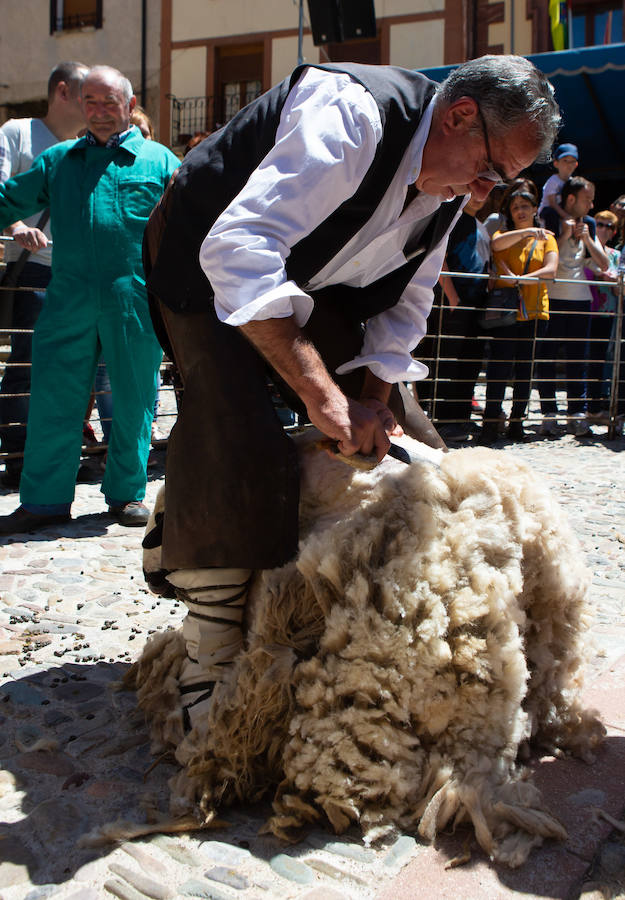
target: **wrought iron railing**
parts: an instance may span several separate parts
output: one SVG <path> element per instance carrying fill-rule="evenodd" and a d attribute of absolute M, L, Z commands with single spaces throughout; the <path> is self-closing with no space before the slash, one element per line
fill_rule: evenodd
<path fill-rule="evenodd" d="M 211 132 L 220 127 L 232 118 L 241 109 L 241 103 L 246 104 L 252 101 L 261 93 L 260 82 L 249 82 L 249 87 L 245 93 L 242 102 L 239 94 L 225 96 L 221 104 L 216 103 L 216 98 L 212 96 L 199 96 L 180 98 L 172 94 L 166 95 L 171 103 L 171 145 L 176 146 L 184 146 L 197 132 Z"/>

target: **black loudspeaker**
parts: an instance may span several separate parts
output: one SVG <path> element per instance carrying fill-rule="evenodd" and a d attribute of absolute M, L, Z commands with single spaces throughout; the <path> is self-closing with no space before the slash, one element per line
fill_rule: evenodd
<path fill-rule="evenodd" d="M 376 23 L 374 5 L 374 0 L 308 0 L 313 43 L 317 46 L 321 44 L 340 42 L 352 39 L 371 38 L 376 36 Z"/>

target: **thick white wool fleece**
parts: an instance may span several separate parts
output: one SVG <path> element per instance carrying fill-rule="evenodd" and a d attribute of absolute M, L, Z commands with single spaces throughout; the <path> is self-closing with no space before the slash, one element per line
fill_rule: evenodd
<path fill-rule="evenodd" d="M 219 804 L 274 794 L 274 814 L 268 825 L 276 834 L 292 839 L 304 824 L 324 818 L 338 832 L 356 822 L 372 837 L 391 827 L 416 830 L 431 840 L 448 822 L 472 821 L 478 841 L 491 857 L 518 866 L 544 837 L 566 837 L 563 827 L 543 808 L 539 793 L 516 765 L 520 747 L 529 738 L 551 751 L 569 750 L 589 759 L 604 731 L 592 713 L 583 712 L 578 701 L 589 617 L 586 601 L 589 579 L 578 543 L 558 505 L 533 472 L 511 456 L 483 448 L 460 450 L 409 466 L 388 458 L 371 471 L 357 471 L 324 451 L 310 437 L 301 441 L 302 486 L 300 551 L 294 563 L 259 574 L 250 591 L 248 643 L 228 682 L 217 688 L 209 719 L 181 741 L 174 734 L 171 682 L 178 663 L 163 667 L 163 645 L 156 654 L 149 646 L 130 679 L 152 721 L 156 740 L 173 743 L 183 768 L 172 784 L 172 810 L 177 814 L 196 808 L 207 822 Z M 171 661 L 183 652 L 177 637 L 171 637 Z M 417 455 L 421 447 L 406 437 L 400 443 Z M 161 722 L 157 711 L 165 693 L 168 712 Z"/>

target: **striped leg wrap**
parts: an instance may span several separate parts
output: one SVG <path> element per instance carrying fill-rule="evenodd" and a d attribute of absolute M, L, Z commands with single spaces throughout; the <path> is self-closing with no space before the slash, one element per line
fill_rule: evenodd
<path fill-rule="evenodd" d="M 188 612 L 183 624 L 183 634 L 186 643 L 187 657 L 180 674 L 180 688 L 186 727 L 188 728 L 206 715 L 215 683 L 223 681 L 229 668 L 241 649 L 243 642 L 242 624 L 251 572 L 246 569 L 213 569 L 178 570 L 169 574 L 166 579 L 174 586 L 177 597 L 186 604 Z"/>

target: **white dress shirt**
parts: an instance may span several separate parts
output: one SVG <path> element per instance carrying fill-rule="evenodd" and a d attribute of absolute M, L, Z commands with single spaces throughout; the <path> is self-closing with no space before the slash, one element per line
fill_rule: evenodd
<path fill-rule="evenodd" d="M 441 198 L 420 193 L 402 213 L 407 187 L 417 179 L 435 102 L 431 101 L 381 203 L 358 233 L 305 285 L 300 286 L 286 277 L 285 262 L 293 246 L 318 226 L 355 193 L 371 165 L 383 130 L 376 102 L 366 90 L 346 74 L 308 68 L 290 92 L 281 113 L 275 144 L 210 230 L 200 249 L 200 263 L 214 290 L 217 315 L 221 321 L 237 327 L 251 321 L 294 316 L 300 326 L 304 325 L 312 312 L 313 301 L 307 292 L 338 283 L 358 287 L 368 285 L 405 263 L 405 242 L 426 227 L 424 221 L 441 205 Z M 449 232 L 456 222 L 456 216 L 444 238 L 423 262 L 396 305 L 368 320 L 361 354 L 335 370 L 340 374 L 364 365 L 385 382 L 417 380 L 427 376 L 427 367 L 411 358 L 411 352 L 424 335 L 432 301 L 432 289 L 440 274 Z"/>

